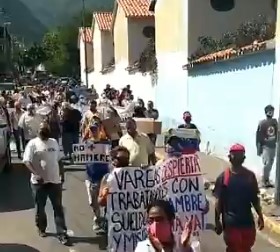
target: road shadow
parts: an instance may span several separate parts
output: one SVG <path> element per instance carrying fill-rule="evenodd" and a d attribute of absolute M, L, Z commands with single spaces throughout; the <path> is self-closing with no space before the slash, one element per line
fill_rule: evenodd
<path fill-rule="evenodd" d="M 68 246 L 71 247 L 81 243 L 87 244 L 96 245 L 98 246 L 100 250 L 106 250 L 107 248 L 107 240 L 108 242 L 107 235 L 105 234 L 99 235 L 97 234 L 96 236 L 92 237 L 80 237 L 72 236 L 68 237 L 70 238 Z M 56 238 L 57 237 L 57 233 L 47 232 L 47 236 L 50 237 Z M 1 250 L 0 252 L 2 252 Z"/>
<path fill-rule="evenodd" d="M 32 247 L 26 245 L 20 244 L 4 244 L 0 243 L 0 252 L 40 252 L 40 251 Z"/>
<path fill-rule="evenodd" d="M 206 226 L 206 230 L 215 231 L 215 225 L 211 223 L 207 223 Z"/>
<path fill-rule="evenodd" d="M 65 172 L 78 172 L 85 171 L 85 168 L 81 168 L 83 167 L 79 168 L 75 167 L 75 168 L 68 167 L 64 167 Z"/>
<path fill-rule="evenodd" d="M 30 174 L 27 169 L 15 169 L 8 173 L 0 173 L 0 213 L 7 212 L 17 211 L 30 209 L 34 207 L 34 205 L 31 188 L 30 187 Z"/>
<path fill-rule="evenodd" d="M 79 244 L 77 243 L 82 243 L 98 245 L 99 249 L 102 250 L 106 250 L 107 246 L 107 235 L 100 235 L 93 237 L 71 237 L 71 241 L 72 245 Z"/>

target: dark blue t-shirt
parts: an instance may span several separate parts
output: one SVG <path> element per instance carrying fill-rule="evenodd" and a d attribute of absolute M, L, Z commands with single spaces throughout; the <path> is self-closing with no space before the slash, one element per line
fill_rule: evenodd
<path fill-rule="evenodd" d="M 255 226 L 253 215 L 251 210 L 252 204 L 258 200 L 258 193 L 259 193 L 257 181 L 254 173 L 244 167 L 239 173 L 234 173 L 230 172 L 229 182 L 227 186 L 224 185 L 224 171 L 217 179 L 215 185 L 214 193 L 215 197 L 222 200 L 224 223 L 225 227 L 243 227 L 247 228 Z"/>
<path fill-rule="evenodd" d="M 109 164 L 105 163 L 101 163 L 95 162 L 97 163 L 90 163 L 86 164 L 86 179 L 90 181 L 90 182 L 95 184 L 100 182 L 105 174 L 109 173 Z"/>

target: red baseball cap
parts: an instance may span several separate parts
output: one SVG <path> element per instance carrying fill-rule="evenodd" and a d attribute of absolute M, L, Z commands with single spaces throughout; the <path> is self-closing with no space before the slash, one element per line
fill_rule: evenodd
<path fill-rule="evenodd" d="M 231 146 L 229 151 L 230 153 L 235 152 L 244 152 L 245 154 L 245 147 L 243 145 L 239 144 L 235 144 Z"/>

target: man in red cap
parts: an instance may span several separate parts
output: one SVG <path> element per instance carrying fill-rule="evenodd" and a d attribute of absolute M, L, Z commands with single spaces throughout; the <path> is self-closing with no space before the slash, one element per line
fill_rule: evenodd
<path fill-rule="evenodd" d="M 217 177 L 213 194 L 216 198 L 215 218 L 216 230 L 217 234 L 224 233 L 224 239 L 227 246 L 227 252 L 250 252 L 255 242 L 256 235 L 256 231 L 253 214 L 252 215 L 251 206 L 254 207 L 258 215 L 258 227 L 261 231 L 264 227 L 264 222 L 262 212 L 258 195 L 259 191 L 255 174 L 243 166 L 243 163 L 245 159 L 245 147 L 239 144 L 235 144 L 230 148 L 229 155 L 230 167 L 228 168 Z"/>

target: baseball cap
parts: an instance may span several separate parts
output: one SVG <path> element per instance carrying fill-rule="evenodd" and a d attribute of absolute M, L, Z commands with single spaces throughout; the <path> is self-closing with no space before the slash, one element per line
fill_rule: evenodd
<path fill-rule="evenodd" d="M 244 152 L 245 154 L 245 147 L 243 145 L 239 144 L 235 144 L 231 146 L 229 151 L 230 153 L 235 152 Z"/>

